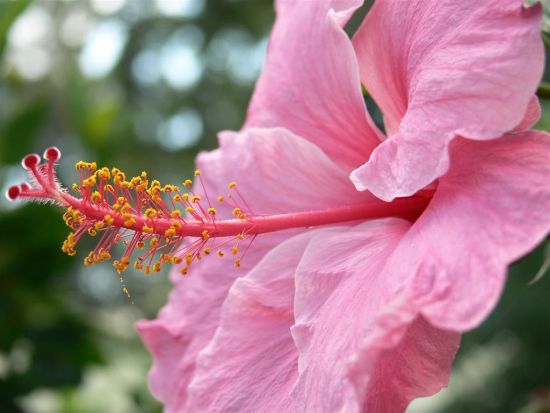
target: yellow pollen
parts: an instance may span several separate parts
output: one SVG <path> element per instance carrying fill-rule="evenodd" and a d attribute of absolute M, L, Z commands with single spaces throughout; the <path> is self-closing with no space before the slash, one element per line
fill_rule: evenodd
<path fill-rule="evenodd" d="M 185 187 L 189 187 L 188 188 L 192 186 L 192 180 L 188 179 L 184 181 L 183 184 Z"/>
<path fill-rule="evenodd" d="M 195 170 L 194 175 L 195 176 L 199 176 L 201 175 L 201 171 L 199 170 Z"/>
<path fill-rule="evenodd" d="M 205 255 L 209 255 L 211 253 L 211 249 L 207 247 L 206 249 L 205 247 L 203 251 Z"/>
<path fill-rule="evenodd" d="M 224 201 L 224 198 L 221 196 L 218 196 L 217 200 L 220 204 L 221 203 Z"/>
<path fill-rule="evenodd" d="M 233 246 L 232 249 L 232 255 L 237 255 L 238 253 L 238 248 L 237 246 Z"/>
<path fill-rule="evenodd" d="M 201 199 L 202 198 L 198 195 L 194 195 L 192 198 L 192 202 L 195 203 L 199 202 Z"/>
<path fill-rule="evenodd" d="M 181 211 L 177 209 L 176 209 L 171 212 L 171 216 L 174 218 L 178 218 L 181 217 Z"/>
<path fill-rule="evenodd" d="M 151 238 L 149 243 L 150 247 L 154 248 L 155 247 L 157 246 L 159 242 L 158 238 L 154 237 L 155 238 Z"/>
<path fill-rule="evenodd" d="M 109 215 L 105 215 L 105 217 L 103 219 L 104 223 L 108 225 L 112 225 L 114 222 L 114 218 Z"/>
<path fill-rule="evenodd" d="M 193 207 L 186 207 L 186 212 L 190 213 L 194 213 L 195 211 Z"/>
<path fill-rule="evenodd" d="M 231 189 L 237 186 L 237 183 L 234 181 L 233 181 L 228 184 L 228 188 Z"/>
<path fill-rule="evenodd" d="M 208 214 L 212 215 L 216 215 L 217 212 L 215 208 L 211 207 L 209 208 L 208 209 Z"/>
<path fill-rule="evenodd" d="M 154 232 L 153 228 L 146 225 L 145 224 L 142 228 L 142 232 L 148 233 L 152 233 Z"/>
<path fill-rule="evenodd" d="M 217 255 L 221 257 L 223 257 L 225 254 L 224 255 L 223 251 L 219 250 L 217 250 Z"/>
<path fill-rule="evenodd" d="M 207 230 L 203 230 L 201 234 L 203 239 L 206 240 L 208 240 L 210 237 L 209 232 Z"/>
<path fill-rule="evenodd" d="M 234 267 L 236 268 L 240 268 L 241 265 L 240 260 L 241 259 L 236 259 L 234 262 Z"/>
<path fill-rule="evenodd" d="M 148 218 L 155 218 L 157 215 L 157 210 L 156 210 L 153 208 L 149 208 L 145 210 L 144 215 Z"/>

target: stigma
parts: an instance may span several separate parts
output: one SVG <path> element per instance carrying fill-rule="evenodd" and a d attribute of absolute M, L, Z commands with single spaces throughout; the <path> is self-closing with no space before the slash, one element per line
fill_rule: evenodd
<path fill-rule="evenodd" d="M 333 208 L 272 215 L 256 215 L 251 209 L 234 181 L 228 182 L 226 194 L 209 197 L 200 170 L 194 172 L 194 181 L 188 178 L 180 185 L 162 184 L 157 180 L 151 180 L 145 171 L 137 176 L 129 177 L 118 168 L 98 167 L 96 163 L 80 161 L 74 164 L 80 180 L 71 186 L 74 195 L 61 186 L 54 171 L 62 153 L 55 147 L 50 147 L 43 154 L 43 160 L 38 154 L 30 154 L 23 158 L 22 165 L 28 172 L 30 182 L 12 186 L 5 193 L 9 200 L 28 200 L 51 202 L 65 209 L 63 219 L 71 231 L 61 246 L 62 251 L 71 256 L 77 255 L 76 247 L 83 235 L 98 239 L 95 247 L 83 260 L 87 267 L 113 258 L 116 245 L 122 246 L 122 254 L 112 262 L 119 275 L 131 266 L 147 275 L 161 271 L 163 264 L 178 264 L 180 273 L 186 276 L 191 265 L 207 256 L 230 257 L 234 267 L 239 268 L 254 238 L 260 234 L 295 228 L 308 228 L 338 223 L 394 216 L 414 220 L 423 212 L 432 195 L 424 193 L 390 202 L 376 201 Z M 223 204 L 223 209 L 231 211 L 232 219 L 218 219 L 218 209 Z"/>

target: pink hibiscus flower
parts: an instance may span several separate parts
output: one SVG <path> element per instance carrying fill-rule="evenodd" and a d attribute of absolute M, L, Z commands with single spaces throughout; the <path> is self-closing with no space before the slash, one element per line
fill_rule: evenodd
<path fill-rule="evenodd" d="M 394 217 L 341 223 L 316 229 L 294 229 L 259 236 L 239 269 L 233 273 L 222 260 L 209 260 L 196 267 L 190 279 L 173 272 L 174 291 L 156 320 L 139 322 L 138 328 L 155 361 L 150 374 L 150 388 L 169 412 L 192 411 L 225 412 L 229 411 L 402 412 L 413 398 L 433 394 L 446 385 L 461 333 L 479 325 L 496 304 L 504 284 L 508 265 L 532 249 L 550 231 L 550 144 L 548 133 L 527 130 L 541 114 L 534 94 L 543 69 L 543 51 L 539 33 L 541 7 L 524 8 L 521 1 L 377 1 L 351 42 L 342 28 L 361 1 L 318 1 L 313 2 L 279 1 L 265 69 L 257 85 L 243 131 L 221 133 L 219 150 L 198 155 L 197 163 L 206 173 L 208 191 L 218 194 L 229 180 L 236 180 L 252 211 L 260 215 L 327 209 L 367 202 L 374 196 L 387 201 L 429 188 L 434 191 L 420 216 L 412 221 Z M 366 112 L 361 91 L 361 81 L 381 108 L 388 136 L 378 130 Z"/>
<path fill-rule="evenodd" d="M 539 33 L 541 5 L 526 9 L 519 0 L 477 1 L 426 0 L 413 2 L 378 0 L 351 41 L 342 28 L 361 2 L 357 0 L 321 0 L 313 1 L 279 1 L 266 67 L 259 81 L 242 132 L 222 132 L 219 149 L 198 155 L 198 184 L 190 194 L 181 193 L 179 187 L 149 181 L 145 173 L 128 181 L 118 169 L 97 168 L 95 163 L 79 162 L 81 200 L 70 195 L 55 180 L 54 167 L 61 153 L 53 147 L 45 152 L 46 165 L 33 153 L 23 160 L 33 183 L 10 187 L 7 197 L 48 199 L 69 208 L 64 219 L 73 230 L 62 247 L 71 256 L 81 235 L 102 233 L 96 249 L 83 260 L 88 265 L 110 258 L 112 245 L 122 240 L 127 249 L 114 268 L 124 272 L 135 248 L 151 247 L 134 262 L 135 268 L 158 271 L 162 262 L 182 263 L 171 272 L 175 287 L 157 319 L 138 323 L 138 329 L 155 359 L 149 387 L 169 412 L 195 411 L 220 412 L 402 412 L 413 398 L 433 394 L 446 385 L 461 333 L 479 325 L 496 304 L 504 284 L 508 265 L 532 249 L 550 230 L 550 136 L 546 133 L 529 129 L 541 114 L 534 92 L 543 70 L 543 51 Z M 194 265 L 191 276 L 183 279 L 189 264 L 212 252 L 206 245 L 214 238 L 238 240 L 259 235 L 233 271 L 225 258 L 210 258 Z M 387 138 L 373 123 L 364 107 L 361 82 L 383 111 Z M 231 180 L 230 187 L 243 210 L 222 202 L 217 209 L 211 206 L 209 196 L 222 193 Z M 190 215 L 185 219 L 174 206 L 180 202 Z M 154 265 L 149 264 L 157 251 L 165 251 Z M 194 242 L 180 246 L 183 237 L 194 237 Z"/>

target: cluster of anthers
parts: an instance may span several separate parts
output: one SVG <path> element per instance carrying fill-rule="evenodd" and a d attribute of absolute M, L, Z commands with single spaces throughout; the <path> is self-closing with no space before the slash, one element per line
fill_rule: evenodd
<path fill-rule="evenodd" d="M 85 233 L 99 239 L 95 247 L 83 260 L 87 266 L 110 259 L 115 245 L 123 246 L 123 254 L 112 263 L 120 275 L 131 265 L 147 274 L 160 271 L 163 263 L 178 264 L 180 273 L 186 275 L 191 264 L 209 255 L 232 257 L 234 267 L 238 267 L 256 235 L 293 228 L 301 228 L 391 216 L 414 220 L 421 214 L 433 195 L 433 191 L 422 191 L 412 197 L 397 199 L 390 203 L 375 199 L 362 203 L 325 209 L 273 215 L 258 215 L 253 213 L 234 182 L 229 183 L 226 197 L 209 198 L 199 170 L 195 171 L 195 186 L 189 178 L 181 185 L 162 185 L 158 180 L 150 180 L 146 172 L 129 179 L 117 168 L 98 168 L 95 162 L 77 162 L 75 166 L 80 175 L 79 183 L 71 185 L 78 197 L 69 194 L 56 179 L 55 167 L 62 155 L 58 148 L 50 147 L 44 153 L 45 162 L 36 154 L 27 155 L 22 161 L 22 166 L 27 170 L 31 182 L 13 186 L 8 189 L 7 196 L 9 200 L 24 199 L 52 202 L 66 209 L 64 220 L 72 231 L 62 245 L 62 250 L 69 255 L 75 255 L 77 244 Z M 233 218 L 218 219 L 215 205 L 225 204 L 224 210 L 232 211 Z"/>
<path fill-rule="evenodd" d="M 176 185 L 162 185 L 158 180 L 150 180 L 146 172 L 130 179 L 118 168 L 98 168 L 95 162 L 78 162 L 74 165 L 80 176 L 79 183 L 71 186 L 80 197 L 74 197 L 61 187 L 55 175 L 55 165 L 61 156 L 60 150 L 52 146 L 44 152 L 45 164 L 41 164 L 41 158 L 36 154 L 27 155 L 22 161 L 22 165 L 29 173 L 32 184 L 24 183 L 9 188 L 6 195 L 10 200 L 26 199 L 51 201 L 65 208 L 64 221 L 72 231 L 63 243 L 61 250 L 71 256 L 76 255 L 76 245 L 85 233 L 99 239 L 95 247 L 84 259 L 84 264 L 88 266 L 111 259 L 114 246 L 118 244 L 125 247 L 120 258 L 113 261 L 113 265 L 119 273 L 125 272 L 130 265 L 148 275 L 152 272 L 160 272 L 163 263 L 182 264 L 179 269 L 181 275 L 186 275 L 192 263 L 212 254 L 220 257 L 229 256 L 233 258 L 233 266 L 238 267 L 253 238 L 248 236 L 246 227 L 242 227 L 242 231 L 218 231 L 217 226 L 217 211 L 207 194 L 204 200 L 193 189 L 193 182 L 189 179 L 184 181 L 181 188 Z M 228 204 L 236 221 L 252 222 L 252 216 L 234 182 L 230 182 L 227 196 L 218 196 L 214 202 Z M 206 193 L 200 171 L 196 170 L 194 174 L 200 188 Z M 246 240 L 244 249 L 240 245 Z"/>

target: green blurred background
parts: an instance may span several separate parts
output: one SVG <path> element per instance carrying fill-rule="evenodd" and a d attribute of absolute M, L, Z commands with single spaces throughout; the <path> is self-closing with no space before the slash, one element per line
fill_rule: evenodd
<path fill-rule="evenodd" d="M 269 0 L 154 0 L 4 1 L 0 1 L 0 73 L 0 189 L 26 179 L 18 163 L 23 155 L 55 144 L 64 150 L 60 176 L 65 185 L 75 181 L 74 162 L 83 159 L 121 168 L 132 176 L 144 169 L 163 182 L 179 182 L 191 173 L 196 151 L 216 147 L 216 131 L 240 128 L 254 84 L 263 63 L 268 34 L 275 14 Z M 0 201 L 0 412 L 156 412 L 162 409 L 147 391 L 146 374 L 151 361 L 132 326 L 137 319 L 154 316 L 165 300 L 170 287 L 165 272 L 148 277 L 129 271 L 124 275 L 135 304 L 131 304 L 122 292 L 119 279 L 109 262 L 89 269 L 81 264 L 88 246 L 79 244 L 80 254 L 74 259 L 61 254 L 60 245 L 68 231 L 55 207 L 10 204 L 2 197 Z M 434 398 L 417 402 L 408 410 L 412 413 L 447 412 L 550 412 L 550 276 L 531 287 L 526 286 L 549 254 L 544 245 L 512 267 L 510 281 L 498 308 L 482 327 L 464 337 L 450 388 Z M 538 127 L 550 130 L 550 101 L 543 101 L 544 115 Z"/>

